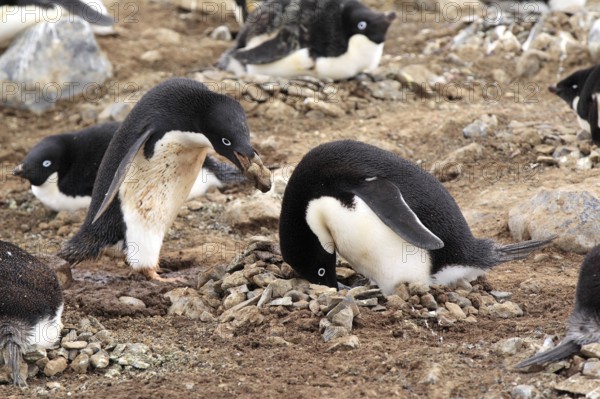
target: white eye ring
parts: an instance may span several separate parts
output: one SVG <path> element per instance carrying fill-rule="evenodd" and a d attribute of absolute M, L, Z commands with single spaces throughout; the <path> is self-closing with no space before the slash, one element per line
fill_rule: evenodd
<path fill-rule="evenodd" d="M 578 85 L 576 84 L 572 86 L 572 89 L 577 89 L 578 87 Z"/>
<path fill-rule="evenodd" d="M 357 25 L 357 26 L 359 30 L 363 30 L 366 29 L 367 25 L 367 22 L 363 21 L 360 21 Z"/>
<path fill-rule="evenodd" d="M 222 143 L 226 146 L 231 146 L 231 142 L 230 140 L 226 138 L 222 138 Z"/>
<path fill-rule="evenodd" d="M 317 272 L 317 273 L 319 277 L 323 277 L 325 275 L 326 271 L 324 268 L 320 268 Z"/>
<path fill-rule="evenodd" d="M 52 162 L 50 160 L 47 160 L 43 161 L 42 165 L 47 168 L 47 167 L 51 166 Z"/>

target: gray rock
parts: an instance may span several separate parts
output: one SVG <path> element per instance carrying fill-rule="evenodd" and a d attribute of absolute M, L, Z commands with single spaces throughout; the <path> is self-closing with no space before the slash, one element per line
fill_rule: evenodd
<path fill-rule="evenodd" d="M 425 294 L 429 292 L 430 290 L 429 286 L 427 284 L 419 283 L 410 283 L 408 286 L 408 290 L 411 296 L 412 295 L 416 295 L 420 296 Z"/>
<path fill-rule="evenodd" d="M 2 104 L 7 107 L 24 109 L 37 113 L 41 113 L 53 108 L 56 101 L 72 99 L 83 93 L 87 101 L 96 100 L 96 96 L 87 98 L 112 75 L 112 66 L 106 57 L 101 53 L 89 23 L 79 18 L 67 18 L 54 23 L 41 22 L 27 30 L 0 56 L 0 80 L 3 84 Z"/>
<path fill-rule="evenodd" d="M 479 314 L 484 316 L 488 316 L 494 318 L 511 318 L 523 316 L 523 312 L 519 306 L 511 301 L 508 301 L 503 303 L 497 303 L 490 306 L 484 306 L 479 309 Z"/>
<path fill-rule="evenodd" d="M 236 272 L 224 276 L 220 287 L 224 290 L 234 287 L 245 285 L 249 283 L 249 281 L 244 275 L 244 271 L 236 271 Z"/>
<path fill-rule="evenodd" d="M 511 292 L 500 291 L 496 291 L 494 290 L 489 293 L 498 301 L 503 300 L 507 300 L 511 298 L 512 294 Z"/>
<path fill-rule="evenodd" d="M 445 182 L 456 178 L 461 175 L 468 165 L 476 162 L 484 157 L 484 147 L 477 143 L 472 143 L 454 151 L 441 161 L 435 162 L 430 171 L 438 180 Z"/>
<path fill-rule="evenodd" d="M 229 309 L 238 304 L 244 302 L 247 298 L 246 299 L 246 294 L 239 292 L 234 292 L 230 294 L 223 300 L 223 308 L 225 309 Z"/>
<path fill-rule="evenodd" d="M 558 247 L 568 252 L 585 253 L 589 252 L 596 244 L 600 243 L 600 199 L 591 191 L 579 186 L 574 185 L 552 190 L 542 188 L 530 199 L 512 208 L 509 212 L 509 227 L 513 238 L 520 240 L 545 238 L 553 232 L 559 236 L 553 241 Z"/>
<path fill-rule="evenodd" d="M 234 320 L 236 317 L 236 312 L 246 307 L 249 307 L 253 305 L 257 304 L 260 299 L 260 296 L 256 296 L 249 299 L 239 304 L 224 312 L 221 315 L 219 319 L 222 322 L 228 322 Z M 258 310 L 258 308 L 255 309 Z"/>
<path fill-rule="evenodd" d="M 514 399 L 532 399 L 536 397 L 537 393 L 537 391 L 534 386 L 530 385 L 518 385 L 512 389 L 511 392 L 511 397 Z"/>
<path fill-rule="evenodd" d="M 350 350 L 358 348 L 360 346 L 360 342 L 358 337 L 354 335 L 347 335 L 349 336 L 339 337 L 332 341 L 332 345 L 326 351 L 346 350 Z"/>
<path fill-rule="evenodd" d="M 144 302 L 137 298 L 132 297 L 128 296 L 122 296 L 118 298 L 119 302 L 120 302 L 126 305 L 137 308 L 146 308 L 146 306 Z"/>
<path fill-rule="evenodd" d="M 75 349 L 76 350 L 80 350 L 86 347 L 89 344 L 85 341 L 70 341 L 68 342 L 62 343 L 61 345 L 64 349 L 71 350 Z"/>
<path fill-rule="evenodd" d="M 600 358 L 600 343 L 592 343 L 582 346 L 582 347 L 580 351 L 583 355 L 589 358 Z"/>
<path fill-rule="evenodd" d="M 586 376 L 596 378 L 600 378 L 600 361 L 599 361 L 595 359 L 593 361 L 591 360 L 584 363 L 583 367 L 582 374 Z"/>
<path fill-rule="evenodd" d="M 527 351 L 529 349 L 533 346 L 532 340 L 520 338 L 521 337 L 514 337 L 512 338 L 504 339 L 494 344 L 494 350 L 499 354 L 506 356 L 510 356 Z"/>
<path fill-rule="evenodd" d="M 114 365 L 110 367 L 104 375 L 105 377 L 110 378 L 115 378 L 121 375 L 122 368 L 120 365 L 116 364 L 114 364 Z"/>
<path fill-rule="evenodd" d="M 293 287 L 292 286 L 292 281 L 290 280 L 281 279 L 277 279 L 272 282 L 268 286 L 272 288 L 272 294 L 274 298 L 279 298 L 285 296 L 287 292 L 291 291 Z"/>
<path fill-rule="evenodd" d="M 327 317 L 333 325 L 341 326 L 345 328 L 349 331 L 352 331 L 352 326 L 354 315 L 352 311 L 349 307 L 345 307 L 338 312 L 330 316 L 329 313 Z"/>
<path fill-rule="evenodd" d="M 132 104 L 121 102 L 117 102 L 109 104 L 98 116 L 98 123 L 102 123 L 110 121 L 123 121 L 132 109 Z"/>
<path fill-rule="evenodd" d="M 485 137 L 490 133 L 497 127 L 498 123 L 497 117 L 492 114 L 487 114 L 482 116 L 465 127 L 462 132 L 463 132 L 464 137 L 468 138 Z"/>
<path fill-rule="evenodd" d="M 231 321 L 231 325 L 235 328 L 239 328 L 249 326 L 257 326 L 262 324 L 265 319 L 258 308 L 254 306 L 247 306 L 235 312 Z"/>
<path fill-rule="evenodd" d="M 49 361 L 46 365 L 43 372 L 46 376 L 51 377 L 58 374 L 63 372 L 67 367 L 67 359 L 61 356 Z"/>
<path fill-rule="evenodd" d="M 537 280 L 532 278 L 522 282 L 519 286 L 519 287 L 524 293 L 529 294 L 538 294 L 540 293 L 542 289 L 542 284 Z"/>
<path fill-rule="evenodd" d="M 272 288 L 270 285 L 266 287 L 262 293 L 258 302 L 257 305 L 258 308 L 261 308 L 272 299 Z"/>
<path fill-rule="evenodd" d="M 101 350 L 96 353 L 90 357 L 90 363 L 94 369 L 101 369 L 106 368 L 109 364 L 109 356 L 107 352 L 103 350 Z"/>
<path fill-rule="evenodd" d="M 71 368 L 75 373 L 80 374 L 84 374 L 87 372 L 90 362 L 90 358 L 87 354 L 81 353 L 73 360 L 71 364 Z"/>
<path fill-rule="evenodd" d="M 393 80 L 385 80 L 381 81 L 373 82 L 366 81 L 362 83 L 369 91 L 372 97 L 382 100 L 393 101 L 404 101 L 407 97 L 407 93 L 404 91 L 400 82 Z"/>
<path fill-rule="evenodd" d="M 268 196 L 261 196 L 259 197 L 252 197 L 235 200 L 228 204 L 223 216 L 226 223 L 232 226 L 242 226 L 274 224 L 278 221 L 281 208 L 280 203 Z"/>
<path fill-rule="evenodd" d="M 37 348 L 33 350 L 28 352 L 23 355 L 23 359 L 28 363 L 34 363 L 41 359 L 46 357 L 46 350 Z M 1 366 L 2 362 L 0 362 Z"/>
<path fill-rule="evenodd" d="M 325 329 L 322 335 L 324 342 L 329 342 L 329 341 L 349 335 L 349 330 L 342 326 L 332 325 L 328 325 Z"/>
<path fill-rule="evenodd" d="M 119 365 L 124 366 L 131 366 L 137 369 L 145 370 L 149 368 L 151 364 L 148 356 L 137 354 L 131 353 L 127 353 L 120 357 L 117 361 Z"/>
<path fill-rule="evenodd" d="M 429 310 L 435 310 L 439 307 L 433 296 L 429 292 L 421 297 L 421 305 L 425 307 Z"/>
<path fill-rule="evenodd" d="M 450 291 L 447 294 L 448 301 L 454 303 L 458 305 L 462 308 L 466 308 L 470 306 L 472 306 L 472 302 L 468 299 L 463 296 L 460 295 L 455 292 Z"/>
<path fill-rule="evenodd" d="M 191 288 L 186 287 L 175 289 L 164 294 L 164 297 L 170 299 L 171 305 L 168 310 L 168 314 L 173 315 L 182 315 L 194 319 L 198 319 L 202 316 L 204 312 L 209 312 L 213 311 L 202 301 L 198 292 Z"/>

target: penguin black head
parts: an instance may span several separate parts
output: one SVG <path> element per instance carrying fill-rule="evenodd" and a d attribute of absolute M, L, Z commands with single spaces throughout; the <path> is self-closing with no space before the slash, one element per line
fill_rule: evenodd
<path fill-rule="evenodd" d="M 33 186 L 40 186 L 54 173 L 58 171 L 61 166 L 62 159 L 65 154 L 65 148 L 60 137 L 51 136 L 43 139 L 31 150 L 25 158 L 22 164 L 18 165 L 13 171 L 13 175 L 28 179 Z"/>
<path fill-rule="evenodd" d="M 579 97 L 589 75 L 595 67 L 577 71 L 559 82 L 556 86 L 549 86 L 548 90 L 561 98 L 571 106 L 573 106 L 573 102 L 575 98 Z"/>
<path fill-rule="evenodd" d="M 363 4 L 357 1 L 350 1 L 343 3 L 342 20 L 342 24 L 348 31 L 348 38 L 356 34 L 360 34 L 365 36 L 373 42 L 379 44 L 384 42 L 388 28 L 396 16 L 395 12 L 382 13 L 376 12 L 372 10 Z"/>

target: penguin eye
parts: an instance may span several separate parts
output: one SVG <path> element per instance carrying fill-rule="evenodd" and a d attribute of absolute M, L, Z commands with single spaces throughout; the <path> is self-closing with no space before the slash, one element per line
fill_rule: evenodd
<path fill-rule="evenodd" d="M 222 143 L 226 146 L 231 146 L 231 142 L 230 140 L 226 138 L 222 138 Z"/>
<path fill-rule="evenodd" d="M 50 160 L 47 160 L 43 161 L 42 165 L 47 168 L 47 167 L 51 166 L 52 162 Z"/>
<path fill-rule="evenodd" d="M 361 21 L 357 24 L 357 28 L 360 30 L 365 30 L 367 26 L 367 22 L 363 21 Z"/>
<path fill-rule="evenodd" d="M 574 90 L 578 88 L 578 86 L 579 85 L 575 84 L 572 86 L 572 90 L 573 88 Z"/>
<path fill-rule="evenodd" d="M 321 269 L 318 269 L 317 273 L 319 277 L 323 277 L 324 276 L 326 272 L 324 268 L 319 268 Z"/>

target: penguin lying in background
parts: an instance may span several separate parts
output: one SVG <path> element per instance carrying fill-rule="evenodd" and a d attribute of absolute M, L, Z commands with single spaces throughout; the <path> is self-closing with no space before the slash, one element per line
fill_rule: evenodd
<path fill-rule="evenodd" d="M 592 139 L 595 144 L 600 146 L 600 136 L 599 104 L 598 97 L 600 94 L 600 65 L 596 65 L 585 69 L 579 70 L 575 72 L 559 82 L 556 86 L 550 86 L 549 91 L 557 95 L 561 98 L 575 111 L 580 127 L 592 135 Z"/>
<path fill-rule="evenodd" d="M 280 221 L 280 244 L 283 257 L 299 274 L 313 283 L 337 287 L 336 272 L 336 252 L 348 262 L 354 270 L 375 282 L 384 294 L 390 295 L 399 282 L 416 282 L 449 285 L 461 279 L 472 280 L 494 266 L 504 262 L 522 259 L 554 238 L 506 245 L 501 245 L 493 241 L 475 238 L 454 199 L 439 181 L 416 165 L 382 149 L 360 142 L 345 140 L 321 145 L 308 152 L 294 170 L 284 193 Z"/>
<path fill-rule="evenodd" d="M 31 184 L 32 193 L 47 207 L 54 211 L 74 211 L 78 209 L 89 207 L 94 183 L 101 161 L 112 138 L 120 126 L 120 122 L 109 122 L 70 133 L 61 134 L 45 137 L 32 148 L 21 164 L 12 171 L 14 175 L 27 179 Z M 212 187 L 222 188 L 227 185 L 244 181 L 244 175 L 234 167 L 208 156 L 187 198 L 187 200 L 203 195 Z M 135 174 L 135 168 L 130 172 Z"/>
<path fill-rule="evenodd" d="M 94 32 L 98 34 L 110 34 L 114 30 L 105 28 L 115 23 L 113 18 L 107 14 L 107 10 L 101 0 L 0 0 L 0 45 L 7 45 L 17 35 L 29 27 L 41 22 L 50 21 L 57 22 L 66 11 L 81 18 L 94 25 Z M 37 13 L 34 8 L 28 6 L 36 6 L 40 8 Z"/>
<path fill-rule="evenodd" d="M 189 193 L 204 162 L 206 154 L 212 149 L 229 160 L 246 175 L 255 186 L 264 192 L 270 190 L 270 174 L 249 142 L 249 131 L 243 109 L 234 99 L 211 91 L 201 83 L 190 79 L 174 78 L 157 85 L 143 96 L 126 118 L 110 143 L 101 163 L 92 193 L 92 201 L 83 225 L 76 235 L 59 251 L 59 255 L 72 264 L 98 256 L 102 248 L 121 242 L 130 266 L 150 279 L 163 280 L 157 273 L 159 256 L 164 236 Z"/>
<path fill-rule="evenodd" d="M 566 336 L 559 345 L 552 349 L 538 354 L 517 364 L 515 368 L 522 368 L 551 362 L 555 362 L 568 357 L 578 352 L 583 345 L 600 342 L 600 298 L 598 294 L 600 290 L 600 246 L 596 246 L 585 257 L 581 266 L 577 285 L 575 307 L 568 320 Z"/>
<path fill-rule="evenodd" d="M 396 16 L 394 12 L 384 13 L 375 12 L 356 0 L 268 0 L 262 4 L 249 15 L 236 40 L 235 46 L 222 55 L 218 65 L 222 69 L 228 70 L 239 75 L 247 73 L 286 77 L 307 75 L 338 80 L 350 78 L 361 72 L 372 70 L 379 65 L 388 28 Z"/>
<path fill-rule="evenodd" d="M 61 289 L 56 275 L 50 268 L 28 253 L 13 244 L 0 240 L 0 354 L 4 351 L 4 358 L 12 373 L 13 383 L 22 387 L 26 386 L 26 381 L 20 376 L 20 366 L 22 359 L 22 354 L 30 350 L 35 346 L 48 349 L 55 345 L 60 337 L 62 327 L 61 318 L 64 304 Z"/>

